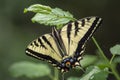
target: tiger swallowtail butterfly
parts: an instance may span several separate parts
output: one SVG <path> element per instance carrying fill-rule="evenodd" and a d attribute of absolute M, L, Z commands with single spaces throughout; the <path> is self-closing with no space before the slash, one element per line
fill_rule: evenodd
<path fill-rule="evenodd" d="M 62 71 L 60 72 L 66 72 L 77 66 L 80 66 L 80 60 L 82 59 L 82 55 L 84 51 L 85 45 L 85 44 L 88 40 L 93 34 L 100 25 L 102 21 L 102 19 L 98 17 L 87 17 L 73 22 L 71 22 L 67 24 L 60 29 L 59 30 L 54 27 L 52 27 L 52 33 L 45 34 L 41 36 L 33 41 L 27 46 L 26 53 L 28 55 L 36 58 L 42 60 L 46 61 L 52 64 L 60 70 Z"/>

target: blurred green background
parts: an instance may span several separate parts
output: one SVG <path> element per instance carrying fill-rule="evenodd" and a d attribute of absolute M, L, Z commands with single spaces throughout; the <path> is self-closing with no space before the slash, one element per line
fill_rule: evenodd
<path fill-rule="evenodd" d="M 32 61 L 41 62 L 25 55 L 25 49 L 26 47 L 29 43 L 30 42 L 39 36 L 45 33 L 47 33 L 51 31 L 51 27 L 46 27 L 43 25 L 38 24 L 36 23 L 32 23 L 30 19 L 32 18 L 34 14 L 32 13 L 23 14 L 23 12 L 24 8 L 28 7 L 33 4 L 41 4 L 50 6 L 54 8 L 57 7 L 62 9 L 66 11 L 68 11 L 74 15 L 74 17 L 78 19 L 89 16 L 99 16 L 103 18 L 103 22 L 102 26 L 98 29 L 95 35 L 94 35 L 102 48 L 105 52 L 108 57 L 111 57 L 109 50 L 110 47 L 116 44 L 119 44 L 120 42 L 120 0 L 54 0 L 56 1 L 52 0 L 0 0 L 0 80 L 25 80 L 28 78 L 22 78 L 24 77 L 18 78 L 12 78 L 9 72 L 9 68 L 13 63 L 23 61 Z M 96 49 L 95 45 L 93 44 L 91 40 L 90 40 L 87 45 L 87 53 L 94 53 Z"/>

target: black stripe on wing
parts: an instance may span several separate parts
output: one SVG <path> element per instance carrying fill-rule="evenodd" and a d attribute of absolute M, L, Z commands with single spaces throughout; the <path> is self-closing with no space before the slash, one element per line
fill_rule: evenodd
<path fill-rule="evenodd" d="M 57 30 L 54 26 L 52 29 L 52 35 L 57 45 L 57 47 L 59 50 L 61 56 L 64 57 L 66 54 L 67 56 L 65 46 L 61 38 L 61 36 L 59 32 L 59 30 Z"/>
<path fill-rule="evenodd" d="M 55 51 L 51 44 L 46 38 L 45 36 L 42 36 L 42 38 L 47 44 L 48 46 L 49 44 L 50 48 L 54 50 Z"/>
<path fill-rule="evenodd" d="M 72 25 L 70 22 L 67 26 L 67 32 L 68 44 L 70 44 L 70 38 Z"/>
<path fill-rule="evenodd" d="M 35 41 L 33 41 L 34 45 L 38 47 L 39 46 L 37 42 Z M 31 45 L 32 45 L 32 44 L 31 43 Z"/>
<path fill-rule="evenodd" d="M 83 28 L 85 24 L 85 19 L 80 20 L 82 21 L 82 24 L 81 24 Z"/>
<path fill-rule="evenodd" d="M 49 46 L 53 51 L 57 53 L 53 47 L 51 42 L 50 44 L 50 41 L 47 40 L 46 36 L 43 35 L 42 38 L 43 39 L 41 40 L 40 38 L 38 38 L 38 42 L 40 42 L 41 46 L 45 48 L 46 50 L 47 48 L 43 43 L 42 41 L 42 40 L 47 44 L 48 46 L 49 44 Z M 52 34 L 48 34 L 52 37 L 53 37 Z"/>
<path fill-rule="evenodd" d="M 71 53 L 69 52 L 70 50 L 70 39 L 71 39 L 70 35 L 71 35 L 72 23 L 69 23 L 67 26 L 67 31 L 66 35 L 67 33 L 68 43 L 68 53 Z"/>
<path fill-rule="evenodd" d="M 45 46 L 40 38 L 38 38 L 38 42 L 40 43 L 40 46 L 46 49 L 47 49 L 46 46 Z"/>
<path fill-rule="evenodd" d="M 102 23 L 102 19 L 97 17 L 96 18 L 91 26 L 88 31 L 84 36 L 79 42 L 75 53 L 78 54 L 83 50 L 83 46 L 86 42 L 93 34 L 100 25 Z M 83 19 L 82 21 L 82 23 L 83 21 L 82 26 L 84 23 Z M 88 19 L 89 19 L 89 18 L 88 17 Z M 98 22 L 99 22 L 99 23 L 98 24 Z"/>
<path fill-rule="evenodd" d="M 79 23 L 76 21 L 74 22 L 75 28 L 75 32 L 74 36 L 77 36 L 77 32 L 78 32 L 80 28 L 78 27 Z"/>
<path fill-rule="evenodd" d="M 60 63 L 51 57 L 47 55 L 42 54 L 34 51 L 28 48 L 26 50 L 26 54 L 30 56 L 34 57 L 41 60 L 45 60 L 52 64 L 55 64 L 57 67 Z"/>

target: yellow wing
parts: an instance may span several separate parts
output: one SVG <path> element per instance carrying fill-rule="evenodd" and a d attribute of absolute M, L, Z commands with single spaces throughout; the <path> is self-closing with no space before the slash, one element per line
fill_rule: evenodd
<path fill-rule="evenodd" d="M 71 56 L 75 54 L 81 53 L 82 49 L 83 51 L 84 45 L 86 42 L 92 35 L 100 24 L 102 19 L 97 17 L 86 17 L 88 18 L 84 18 L 74 22 L 68 24 L 63 27 L 60 31 L 61 38 L 64 44 L 66 50 L 66 54 L 69 56 Z"/>
<path fill-rule="evenodd" d="M 27 54 L 36 58 L 43 60 L 47 60 L 47 61 L 52 63 L 53 64 L 57 64 L 55 65 L 59 64 L 60 61 L 61 63 L 62 58 L 60 54 L 59 55 L 59 51 L 57 47 L 56 43 L 53 38 L 51 34 L 46 34 L 42 36 L 35 40 L 31 43 L 29 44 L 26 50 L 26 54 Z"/>

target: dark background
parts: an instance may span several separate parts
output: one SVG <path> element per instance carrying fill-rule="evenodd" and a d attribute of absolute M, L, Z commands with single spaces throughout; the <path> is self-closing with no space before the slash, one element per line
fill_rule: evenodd
<path fill-rule="evenodd" d="M 29 57 L 25 55 L 25 49 L 26 47 L 29 43 L 30 42 L 39 36 L 45 33 L 47 33 L 51 31 L 51 27 L 46 27 L 43 25 L 38 24 L 36 23 L 32 23 L 30 19 L 32 18 L 34 14 L 32 13 L 23 14 L 23 12 L 24 8 L 28 7 L 33 4 L 41 4 L 50 6 L 53 8 L 57 7 L 62 9 L 66 11 L 68 11 L 74 15 L 74 17 L 78 19 L 89 16 L 101 16 L 99 17 L 103 18 L 103 22 L 102 26 L 98 29 L 94 36 L 95 36 L 97 40 L 101 47 L 109 58 L 111 57 L 109 50 L 110 47 L 120 43 L 120 0 L 0 0 L 0 80 L 26 80 L 26 78 L 15 78 L 11 77 L 11 76 L 8 70 L 9 70 L 9 68 L 13 63 L 21 61 L 33 61 L 39 62 L 39 61 Z M 96 49 L 96 48 L 92 40 L 90 40 L 87 45 L 87 53 L 94 53 Z"/>

